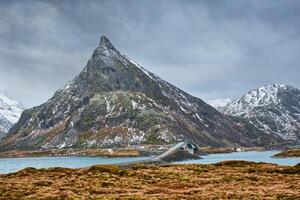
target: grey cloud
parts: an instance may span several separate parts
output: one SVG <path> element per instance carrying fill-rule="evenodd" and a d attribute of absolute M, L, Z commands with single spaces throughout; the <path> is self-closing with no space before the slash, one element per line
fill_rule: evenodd
<path fill-rule="evenodd" d="M 221 97 L 238 97 L 248 90 L 264 84 L 276 82 L 289 84 L 299 88 L 300 84 L 299 74 L 300 26 L 300 3 L 296 1 L 269 0 L 265 1 L 191 1 L 158 1 L 132 1 L 126 0 L 98 1 L 94 0 L 86 1 L 75 0 L 53 1 L 0 1 L 0 86 L 11 96 L 21 101 L 28 107 L 37 105 L 51 97 L 54 92 L 79 72 L 84 66 L 93 50 L 98 44 L 100 35 L 105 34 L 119 50 L 152 72 L 192 94 L 205 100 Z"/>

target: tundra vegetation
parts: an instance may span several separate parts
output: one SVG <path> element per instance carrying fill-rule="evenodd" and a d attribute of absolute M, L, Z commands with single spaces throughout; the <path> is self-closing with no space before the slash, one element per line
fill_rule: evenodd
<path fill-rule="evenodd" d="M 27 168 L 15 173 L 0 175 L 0 199 L 300 199 L 300 165 L 292 166 L 280 166 L 272 164 L 247 162 L 245 161 L 226 161 L 216 164 L 202 165 L 198 164 L 186 165 L 148 165 L 142 164 L 120 165 L 100 165 L 87 168 L 75 169 L 57 168 L 41 169 Z"/>

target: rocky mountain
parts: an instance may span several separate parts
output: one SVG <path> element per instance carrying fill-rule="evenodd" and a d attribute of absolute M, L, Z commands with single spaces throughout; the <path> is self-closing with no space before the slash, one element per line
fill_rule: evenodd
<path fill-rule="evenodd" d="M 281 137 L 286 140 L 300 141 L 300 90 L 295 88 L 291 86 L 280 84 L 275 84 L 271 85 L 266 85 L 257 89 L 250 91 L 244 95 L 239 99 L 233 101 L 222 107 L 218 107 L 218 110 L 224 113 L 224 114 L 242 117 L 249 120 L 251 124 L 264 132 L 275 134 Z"/>
<path fill-rule="evenodd" d="M 4 92 L 0 91 L 0 139 L 6 135 L 6 134 L 12 126 L 14 124 L 17 122 L 24 108 L 21 103 L 17 102 L 18 101 L 13 100 L 6 95 L 5 96 Z"/>
<path fill-rule="evenodd" d="M 43 104 L 23 112 L 21 118 L 10 130 L 7 136 L 1 142 L 0 147 L 3 151 L 9 149 L 72 148 L 119 147 L 142 144 L 164 144 L 187 140 L 199 145 L 222 146 L 267 146 L 281 143 L 283 141 L 278 137 L 263 133 L 245 121 L 232 117 L 223 115 L 215 109 L 201 100 L 188 94 L 148 71 L 118 51 L 106 37 L 102 36 L 99 46 L 95 49 L 89 61 L 80 74 L 62 88 L 57 91 L 52 98 Z"/>
<path fill-rule="evenodd" d="M 4 116 L 0 115 L 0 140 L 5 136 L 12 125 L 12 123 L 7 120 Z"/>

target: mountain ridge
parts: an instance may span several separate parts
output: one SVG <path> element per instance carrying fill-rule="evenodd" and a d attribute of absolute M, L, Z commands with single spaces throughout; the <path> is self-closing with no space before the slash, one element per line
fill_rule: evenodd
<path fill-rule="evenodd" d="M 199 145 L 222 146 L 238 146 L 242 145 L 263 146 L 282 143 L 280 138 L 268 135 L 263 133 L 246 122 L 241 122 L 229 116 L 223 115 L 203 101 L 183 91 L 143 68 L 120 53 L 105 36 L 102 36 L 98 46 L 81 72 L 67 84 L 56 92 L 48 101 L 41 105 L 23 112 L 19 122 L 13 126 L 9 133 L 0 144 L 0 148 L 4 149 L 77 148 L 93 148 L 116 147 L 145 144 L 164 144 L 187 140 L 191 141 Z"/>
<path fill-rule="evenodd" d="M 287 140 L 300 141 L 300 90 L 292 86 L 281 84 L 268 84 L 270 85 L 265 85 L 256 89 L 251 90 L 245 94 L 239 99 L 234 100 L 222 107 L 219 107 L 218 110 L 223 113 L 229 115 L 241 117 L 249 119 L 252 124 L 261 130 L 270 133 L 274 133 Z"/>

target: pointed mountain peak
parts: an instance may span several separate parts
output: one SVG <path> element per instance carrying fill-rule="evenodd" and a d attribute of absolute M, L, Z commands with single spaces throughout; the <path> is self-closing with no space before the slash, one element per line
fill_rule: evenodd
<path fill-rule="evenodd" d="M 124 60 L 121 58 L 122 56 L 118 50 L 114 47 L 107 37 L 103 35 L 103 36 L 100 37 L 100 42 L 98 46 L 94 51 L 91 57 L 93 61 L 94 60 L 103 60 L 103 57 L 108 58 L 114 59 L 115 60 L 119 59 Z M 107 62 L 107 61 L 108 60 L 104 61 Z M 89 66 L 86 67 L 89 68 Z"/>
<path fill-rule="evenodd" d="M 101 36 L 100 40 L 99 47 L 107 47 L 105 48 L 116 49 L 114 47 L 106 36 L 102 35 L 104 36 Z"/>

